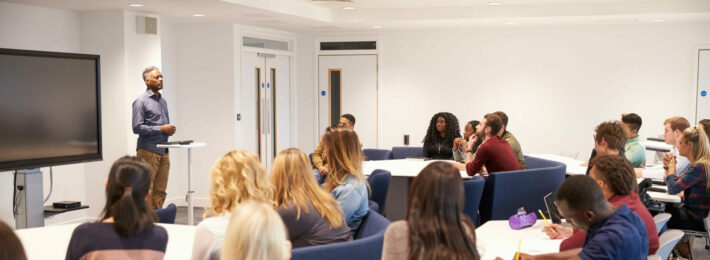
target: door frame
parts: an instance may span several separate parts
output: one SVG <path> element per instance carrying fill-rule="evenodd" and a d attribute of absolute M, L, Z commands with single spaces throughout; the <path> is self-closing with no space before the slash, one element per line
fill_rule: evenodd
<path fill-rule="evenodd" d="M 699 45 L 694 48 L 693 58 L 693 85 L 694 93 L 693 91 L 695 103 L 693 109 L 693 118 L 696 120 L 693 122 L 697 123 L 699 121 L 698 114 L 698 107 L 700 91 L 699 86 L 699 74 L 698 74 L 700 58 L 700 51 L 710 51 L 710 45 Z"/>
<path fill-rule="evenodd" d="M 293 119 L 297 118 L 298 108 L 298 97 L 297 75 L 295 72 L 295 66 L 297 63 L 297 35 L 294 33 L 283 31 L 243 25 L 234 25 L 235 35 L 234 43 L 236 51 L 234 61 L 236 70 L 234 75 L 238 75 L 239 80 L 235 80 L 235 89 L 234 94 L 239 103 L 235 105 L 235 113 L 242 115 L 251 108 L 244 107 L 242 90 L 251 86 L 244 86 L 241 78 L 243 59 L 242 60 L 243 53 L 260 53 L 271 54 L 289 57 L 289 117 L 293 120 L 289 120 L 289 128 L 291 129 L 289 135 L 289 147 L 296 147 L 298 144 L 298 136 L 295 129 L 298 129 L 298 121 Z M 272 40 L 283 41 L 288 42 L 289 46 L 288 51 L 253 47 L 243 46 L 243 36 Z M 243 147 L 243 127 L 252 127 L 243 125 L 243 120 L 236 120 L 235 114 L 235 136 L 236 140 L 235 147 Z M 265 75 L 268 75 L 268 68 L 265 68 Z M 275 151 L 275 156 L 278 152 L 279 151 Z"/>
<path fill-rule="evenodd" d="M 314 110 L 314 134 L 315 146 L 319 143 L 320 138 L 319 133 L 322 129 L 319 129 L 319 117 L 320 97 L 319 82 L 320 56 L 343 56 L 366 55 L 375 55 L 377 60 L 376 69 L 376 143 L 376 147 L 364 147 L 367 148 L 379 148 L 379 144 L 382 143 L 380 139 L 381 135 L 379 126 L 381 125 L 380 118 L 380 94 L 382 67 L 381 65 L 383 61 L 382 48 L 383 41 L 381 35 L 363 34 L 365 35 L 323 35 L 314 37 L 314 53 L 313 57 L 314 61 L 314 87 L 313 92 L 316 102 L 316 106 Z M 372 50 L 328 50 L 324 51 L 320 50 L 320 42 L 330 42 L 331 41 L 376 41 L 376 49 Z"/>

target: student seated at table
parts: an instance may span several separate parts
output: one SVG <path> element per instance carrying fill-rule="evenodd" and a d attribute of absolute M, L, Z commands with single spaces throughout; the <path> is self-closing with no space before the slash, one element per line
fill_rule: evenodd
<path fill-rule="evenodd" d="M 327 162 L 324 151 L 322 139 L 318 144 L 312 155 L 312 165 L 314 170 L 322 176 L 322 177 L 316 176 L 318 180 L 322 181 L 322 178 L 328 173 Z M 343 114 L 340 118 L 337 127 L 341 127 L 346 128 L 352 130 L 354 129 L 355 121 L 356 120 L 354 116 L 350 114 Z M 327 133 L 331 127 L 327 127 L 325 132 Z"/>
<path fill-rule="evenodd" d="M 648 255 L 653 255 L 659 247 L 658 233 L 655 222 L 648 210 L 635 192 L 638 187 L 633 168 L 629 162 L 625 159 L 615 155 L 601 155 L 593 159 L 590 165 L 591 170 L 589 175 L 601 187 L 604 197 L 615 207 L 625 205 L 640 217 L 644 224 L 648 236 L 649 246 Z M 581 230 L 565 227 L 555 224 L 545 226 L 544 230 L 550 238 L 557 239 L 567 238 L 560 244 L 560 251 L 564 251 L 583 247 L 587 233 Z"/>
<path fill-rule="evenodd" d="M 617 155 L 626 158 L 624 154 L 624 147 L 628 138 L 628 130 L 622 126 L 619 121 L 606 121 L 608 122 L 603 122 L 596 127 L 594 138 L 594 148 L 588 161 L 583 164 L 584 166 L 588 166 L 589 162 L 597 156 L 600 155 Z M 590 169 L 592 167 L 587 167 L 586 175 L 589 175 Z"/>
<path fill-rule="evenodd" d="M 465 163 L 466 150 L 468 146 L 467 141 L 474 135 L 476 131 L 476 127 L 481 123 L 477 120 L 472 120 L 465 125 L 463 134 L 463 138 L 454 138 L 453 156 L 455 161 L 462 164 Z M 481 144 L 483 139 L 479 138 L 474 145 L 472 149 L 474 153 Z M 466 165 L 463 165 L 460 170 L 464 170 Z"/>
<path fill-rule="evenodd" d="M 340 242 L 351 240 L 350 230 L 346 223 L 342 210 L 333 196 L 319 187 L 315 179 L 311 178 L 311 172 L 307 157 L 301 150 L 290 148 L 279 153 L 274 160 L 270 179 L 275 188 L 274 200 L 276 204 L 276 209 L 286 226 L 289 238 L 294 248 Z"/>
<path fill-rule="evenodd" d="M 0 219 L 0 259 L 5 260 L 26 260 L 27 258 L 23 247 L 21 242 L 15 233 L 15 231 L 2 221 Z"/>
<path fill-rule="evenodd" d="M 634 113 L 627 114 L 623 114 L 621 120 L 622 124 L 627 128 L 628 132 L 628 140 L 624 147 L 624 153 L 626 157 L 631 163 L 634 168 L 639 168 L 645 165 L 641 165 L 646 161 L 646 150 L 645 146 L 641 142 L 640 137 L 638 133 L 642 124 L 642 120 L 641 117 Z"/>
<path fill-rule="evenodd" d="M 664 168 L 667 168 L 669 163 L 672 158 L 676 158 L 676 170 L 675 174 L 679 175 L 685 172 L 688 168 L 690 164 L 689 159 L 679 154 L 679 146 L 678 141 L 680 137 L 685 129 L 690 128 L 690 124 L 688 120 L 682 117 L 677 116 L 669 118 L 664 121 L 664 135 L 665 143 L 672 145 L 671 151 L 664 154 L 662 160 Z"/>
<path fill-rule="evenodd" d="M 524 253 L 520 253 L 520 259 L 612 259 L 637 260 L 647 259 L 649 245 L 646 228 L 642 219 L 625 205 L 621 205 L 616 208 L 605 199 L 603 191 L 595 180 L 585 175 L 570 176 L 560 185 L 555 195 L 556 204 L 562 216 L 575 227 L 587 232 L 584 247 L 556 253 L 531 256 Z"/>
<path fill-rule="evenodd" d="M 234 259 L 255 260 L 286 260 L 291 258 L 291 246 L 287 236 L 284 224 L 279 216 L 273 208 L 271 204 L 252 200 L 248 200 L 234 207 L 225 235 L 223 244 L 219 244 L 223 249 L 220 255 L 211 259 L 221 259 L 230 260 Z"/>
<path fill-rule="evenodd" d="M 515 136 L 511 132 L 507 131 L 508 117 L 504 112 L 500 111 L 493 112 L 502 119 L 503 126 L 499 134 L 503 139 L 507 141 L 513 150 L 520 165 L 520 169 L 526 169 L 528 168 L 525 162 L 524 156 L 521 148 L 520 144 Z"/>
<path fill-rule="evenodd" d="M 708 147 L 708 138 L 701 124 L 697 126 L 685 129 L 679 139 L 678 144 L 678 151 L 680 155 L 686 157 L 691 163 L 687 170 L 679 176 L 675 175 L 677 164 L 677 160 L 673 158 L 669 161 L 665 179 L 669 194 L 677 194 L 683 191 L 683 201 L 680 207 L 670 204 L 666 207 L 666 211 L 672 215 L 671 219 L 667 223 L 668 228 L 674 229 L 691 230 L 706 232 L 703 220 L 707 216 L 710 209 L 710 191 L 707 190 L 710 185 L 710 178 L 707 177 L 707 170 L 710 169 L 710 147 Z M 684 258 L 692 259 L 692 252 L 690 249 L 693 243 L 686 238 L 679 243 L 676 247 Z"/>
<path fill-rule="evenodd" d="M 273 187 L 269 181 L 265 170 L 257 156 L 242 150 L 236 150 L 228 153 L 217 160 L 210 170 L 210 181 L 211 185 L 209 193 L 210 201 L 210 206 L 203 215 L 204 220 L 197 225 L 192 253 L 192 259 L 213 259 L 219 256 L 222 248 L 222 244 L 230 218 L 230 213 L 241 203 L 248 200 L 255 200 L 273 205 Z"/>
<path fill-rule="evenodd" d="M 119 159 L 112 165 L 106 183 L 106 202 L 100 222 L 82 224 L 75 228 L 71 237 L 65 259 L 162 259 L 165 253 L 168 237 L 167 231 L 162 227 L 153 224 L 157 217 L 152 211 L 150 204 L 151 173 L 150 166 L 138 157 L 127 156 Z"/>
<path fill-rule="evenodd" d="M 461 137 L 458 119 L 453 114 L 446 112 L 441 112 L 436 114 L 432 117 L 425 137 L 423 141 L 423 156 L 427 158 L 452 160 L 454 159 L 453 154 L 454 140 Z"/>
<path fill-rule="evenodd" d="M 357 134 L 352 130 L 345 128 L 335 128 L 324 135 L 324 150 L 329 162 L 328 167 L 328 173 L 324 182 L 325 190 L 331 193 L 335 198 L 343 212 L 347 224 L 351 230 L 351 234 L 355 234 L 358 230 L 364 216 L 368 213 L 369 209 L 368 205 L 369 199 L 368 184 L 362 172 L 362 162 L 364 158 Z"/>
<path fill-rule="evenodd" d="M 382 260 L 417 259 L 480 259 L 476 246 L 475 226 L 467 215 L 463 214 L 464 204 L 464 192 L 463 183 L 459 171 L 449 163 L 441 162 L 434 162 L 425 167 L 412 182 L 407 204 L 406 220 L 400 220 L 390 224 L 385 233 L 382 256 Z"/>
<path fill-rule="evenodd" d="M 521 170 L 520 166 L 514 152 L 508 142 L 501 138 L 498 134 L 502 128 L 502 120 L 496 115 L 492 113 L 484 116 L 477 128 L 476 135 L 472 136 L 468 143 L 466 159 L 466 170 L 468 175 L 473 176 L 479 173 L 484 166 L 489 173 L 504 171 Z M 484 138 L 483 142 L 476 152 L 475 159 L 474 154 L 473 147 L 479 138 Z"/>

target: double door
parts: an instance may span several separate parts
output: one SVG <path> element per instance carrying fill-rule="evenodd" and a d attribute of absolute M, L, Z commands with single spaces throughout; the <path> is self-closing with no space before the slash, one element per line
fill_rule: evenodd
<path fill-rule="evenodd" d="M 289 91 L 290 87 L 289 57 L 280 55 L 245 52 L 242 56 L 242 85 L 244 117 L 244 124 L 242 128 L 245 149 L 258 155 L 262 163 L 268 170 L 271 166 L 273 159 L 278 152 L 289 147 L 290 143 Z"/>

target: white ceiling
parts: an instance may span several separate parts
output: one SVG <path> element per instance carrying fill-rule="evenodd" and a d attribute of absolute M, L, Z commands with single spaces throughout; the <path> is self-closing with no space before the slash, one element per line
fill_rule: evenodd
<path fill-rule="evenodd" d="M 372 25 L 379 25 L 386 29 L 432 28 L 471 26 L 520 26 L 543 25 L 592 24 L 686 23 L 710 23 L 710 0 L 348 0 L 159 0 L 0 0 L 20 4 L 83 11 L 106 10 L 127 10 L 158 15 L 167 21 L 180 23 L 216 22 L 238 23 L 291 31 L 320 31 L 371 30 Z M 143 4 L 143 7 L 128 7 L 133 3 Z M 504 4 L 492 6 L 487 3 L 496 1 Z M 206 17 L 192 17 L 196 13 L 206 14 Z M 355 10 L 342 10 L 346 6 L 355 7 Z M 653 22 L 660 19 L 664 22 Z"/>

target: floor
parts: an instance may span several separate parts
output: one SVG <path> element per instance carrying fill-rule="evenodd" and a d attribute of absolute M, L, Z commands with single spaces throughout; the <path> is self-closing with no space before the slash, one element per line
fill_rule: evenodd
<path fill-rule="evenodd" d="M 693 248 L 693 253 L 694 259 L 703 259 L 710 260 L 710 251 L 705 249 L 705 240 L 701 238 L 695 238 Z M 177 208 L 177 213 L 176 217 L 175 224 L 180 224 L 187 225 L 187 207 L 182 206 Z M 194 224 L 196 225 L 203 220 L 202 219 L 205 209 L 200 207 L 194 207 Z"/>

